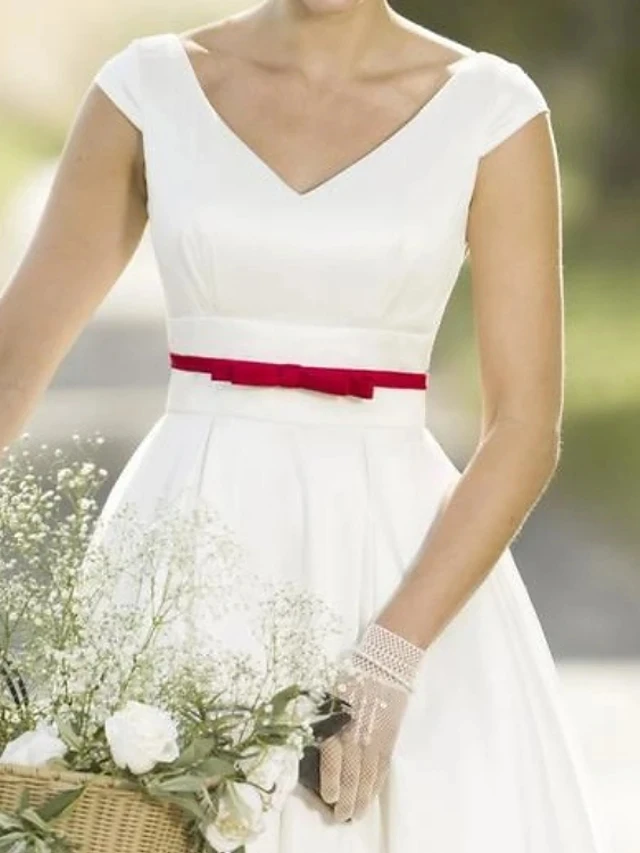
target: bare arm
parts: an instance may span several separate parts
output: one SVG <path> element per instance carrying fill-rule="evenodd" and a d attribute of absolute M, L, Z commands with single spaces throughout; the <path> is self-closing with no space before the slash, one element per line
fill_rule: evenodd
<path fill-rule="evenodd" d="M 53 184 L 39 223 L 25 255 L 0 296 L 0 452 L 16 438 L 65 355 L 125 267 L 141 239 L 147 218 L 143 178 L 141 133 L 113 104 L 95 83 L 89 90 L 78 112 L 65 144 Z"/>
<path fill-rule="evenodd" d="M 430 529 L 415 565 L 405 575 L 400 588 L 376 621 L 425 649 L 466 602 L 513 538 L 551 478 L 557 466 L 560 449 L 564 373 L 563 302 L 560 191 L 556 152 L 551 127 L 545 116 L 537 116 L 481 160 L 468 225 L 474 311 L 483 397 L 481 437 L 475 452 Z"/>

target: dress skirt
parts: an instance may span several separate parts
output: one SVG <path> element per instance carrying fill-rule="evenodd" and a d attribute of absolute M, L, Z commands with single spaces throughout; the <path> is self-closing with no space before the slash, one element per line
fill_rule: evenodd
<path fill-rule="evenodd" d="M 127 500 L 151 517 L 159 499 L 174 501 L 187 492 L 215 505 L 243 544 L 253 570 L 276 581 L 292 581 L 320 596 L 341 617 L 343 629 L 332 653 L 350 645 L 396 590 L 460 473 L 426 425 L 429 390 L 376 388 L 372 400 L 296 388 L 248 386 L 213 380 L 208 374 L 170 369 L 165 410 L 134 451 L 110 493 L 100 520 L 106 532 L 113 513 Z M 336 823 L 315 796 L 299 784 L 280 813 L 270 814 L 267 831 L 247 846 L 247 853 L 543 853 L 601 853 L 583 758 L 566 717 L 554 662 L 535 610 L 509 549 L 505 550 L 479 587 L 426 651 L 398 738 L 386 784 L 365 814 L 349 823 Z M 290 324 L 283 344 L 282 329 L 261 321 L 258 334 L 243 334 L 244 324 L 230 320 L 186 318 L 168 321 L 171 351 L 201 353 L 213 327 L 224 351 L 226 334 L 234 356 L 278 359 L 296 345 L 301 361 L 318 360 L 318 347 L 324 347 L 324 363 L 385 363 L 385 348 L 406 352 L 408 360 L 421 342 L 417 336 L 334 327 L 326 338 Z"/>

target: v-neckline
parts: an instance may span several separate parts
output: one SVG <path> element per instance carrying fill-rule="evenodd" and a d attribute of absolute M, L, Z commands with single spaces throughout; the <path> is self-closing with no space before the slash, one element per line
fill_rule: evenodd
<path fill-rule="evenodd" d="M 455 72 L 420 106 L 403 122 L 381 140 L 362 154 L 320 181 L 301 191 L 297 189 L 290 183 L 240 136 L 223 117 L 207 96 L 196 73 L 182 40 L 177 33 L 169 33 L 173 40 L 186 74 L 187 80 L 195 90 L 194 94 L 204 108 L 204 112 L 217 121 L 233 141 L 240 145 L 245 152 L 255 162 L 288 193 L 301 200 L 314 197 L 367 164 L 383 153 L 412 128 L 418 124 L 419 120 L 430 112 L 461 75 L 459 70 Z M 450 66 L 458 66 L 482 55 L 485 51 L 475 51 L 454 61 Z"/>

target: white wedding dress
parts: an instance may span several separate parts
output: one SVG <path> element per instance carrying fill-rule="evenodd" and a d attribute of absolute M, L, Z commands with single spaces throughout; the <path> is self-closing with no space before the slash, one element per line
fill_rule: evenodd
<path fill-rule="evenodd" d="M 483 50 L 464 57 L 447 83 L 395 133 L 307 193 L 294 190 L 232 130 L 209 102 L 177 34 L 161 33 L 134 39 L 100 66 L 94 80 L 140 131 L 144 140 L 150 230 L 164 289 L 168 350 L 177 354 L 317 366 L 426 373 L 443 313 L 466 255 L 465 227 L 479 159 L 548 106 L 538 87 L 520 65 Z M 131 455 L 102 511 L 103 525 L 125 500 L 152 512 L 156 502 L 190 489 L 220 508 L 243 542 L 257 572 L 302 582 L 339 612 L 345 625 L 341 643 L 347 647 L 390 598 L 460 473 L 425 424 L 429 389 L 377 387 L 372 398 L 297 387 L 248 385 L 168 366 L 167 407 Z M 555 666 L 541 626 L 509 549 L 426 653 L 382 793 L 358 821 L 335 823 L 300 785 L 263 835 L 246 847 L 252 853 L 604 853 L 582 757 L 562 706 Z"/>

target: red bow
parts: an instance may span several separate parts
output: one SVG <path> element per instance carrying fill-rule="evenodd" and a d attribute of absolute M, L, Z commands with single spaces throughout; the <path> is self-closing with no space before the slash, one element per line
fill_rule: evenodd
<path fill-rule="evenodd" d="M 302 388 L 338 395 L 347 395 L 365 398 L 372 398 L 374 393 L 374 380 L 362 372 L 345 370 L 341 368 L 322 368 L 293 364 L 262 363 L 243 361 L 221 361 L 209 374 L 212 379 L 229 381 L 235 384 L 252 385 L 263 385 Z"/>
<path fill-rule="evenodd" d="M 265 386 L 277 386 L 301 388 L 337 395 L 346 395 L 364 398 L 373 398 L 375 385 L 394 388 L 427 389 L 430 374 L 424 373 L 352 368 L 339 368 L 283 363 L 262 362 L 202 356 L 170 352 L 170 364 L 175 369 L 208 373 L 212 380 L 228 381 L 235 384 Z"/>

